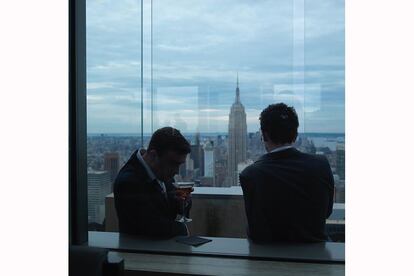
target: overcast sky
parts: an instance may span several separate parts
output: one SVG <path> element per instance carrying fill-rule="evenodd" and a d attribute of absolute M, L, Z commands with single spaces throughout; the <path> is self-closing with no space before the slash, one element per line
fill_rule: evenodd
<path fill-rule="evenodd" d="M 235 97 L 236 77 L 238 72 L 242 104 L 246 107 L 248 132 L 258 131 L 260 111 L 269 104 L 282 101 L 294 106 L 300 116 L 300 132 L 344 132 L 345 109 L 344 104 L 344 0 L 270 0 L 266 1 L 228 0 L 153 0 L 153 49 L 154 129 L 170 124 L 186 132 L 227 132 L 229 111 Z M 87 0 L 87 77 L 88 133 L 138 133 L 140 129 L 140 40 L 141 19 L 140 0 Z M 144 132 L 151 132 L 150 59 L 150 0 L 144 0 Z"/>

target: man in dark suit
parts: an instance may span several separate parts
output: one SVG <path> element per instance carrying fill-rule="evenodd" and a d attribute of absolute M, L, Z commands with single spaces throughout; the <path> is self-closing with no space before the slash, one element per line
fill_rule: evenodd
<path fill-rule="evenodd" d="M 325 229 L 325 222 L 332 212 L 334 187 L 333 175 L 328 161 L 324 156 L 307 154 L 301 152 L 294 148 L 293 144 L 297 137 L 297 131 L 299 124 L 297 114 L 293 107 L 289 107 L 282 103 L 270 105 L 261 112 L 260 119 L 260 124 L 262 136 L 267 153 L 240 173 L 240 181 L 244 196 L 246 213 L 248 221 L 248 237 L 254 241 L 261 242 L 281 241 L 294 242 L 317 242 L 326 240 Z"/>
<path fill-rule="evenodd" d="M 134 152 L 127 163 L 123 167 L 120 171 L 114 183 L 114 190 L 115 206 L 119 222 L 119 231 L 123 233 L 163 238 L 169 238 L 179 235 L 188 235 L 188 231 L 186 225 L 175 220 L 178 213 L 183 213 L 182 206 L 182 201 L 185 200 L 186 211 L 184 211 L 187 215 L 191 206 L 191 197 L 183 198 L 181 194 L 177 194 L 175 186 L 173 185 L 174 177 L 179 171 L 179 166 L 185 162 L 187 154 L 191 151 L 189 143 L 181 134 L 178 130 L 170 127 L 166 127 L 155 131 L 152 136 L 147 150 L 142 149 Z"/>

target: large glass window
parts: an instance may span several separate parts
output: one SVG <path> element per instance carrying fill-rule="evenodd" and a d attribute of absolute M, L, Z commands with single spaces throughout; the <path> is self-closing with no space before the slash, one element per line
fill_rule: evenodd
<path fill-rule="evenodd" d="M 132 151 L 141 145 L 140 79 L 141 53 L 140 47 L 141 25 L 141 7 L 138 1 L 119 0 L 115 1 L 109 1 L 87 0 L 86 5 L 87 51 L 87 155 L 88 177 L 88 221 L 90 230 L 104 230 L 105 218 L 105 197 L 112 193 L 112 183 L 120 168 L 128 159 Z"/>
<path fill-rule="evenodd" d="M 88 183 L 90 229 L 116 231 L 116 222 L 111 201 L 111 185 L 116 173 L 134 150 L 147 144 L 152 132 L 165 125 L 179 128 L 192 145 L 192 151 L 176 180 L 195 181 L 193 232 L 207 236 L 245 237 L 244 208 L 237 174 L 265 153 L 259 131 L 259 113 L 271 103 L 284 102 L 295 107 L 300 119 L 300 134 L 295 146 L 303 152 L 325 155 L 331 164 L 335 179 L 335 203 L 345 203 L 344 47 L 344 1 L 319 0 L 315 1 L 295 0 L 288 1 L 200 0 L 162 1 L 143 1 L 143 26 L 141 26 L 141 1 L 108 1 L 88 0 L 87 6 Z M 223 221 L 226 212 L 236 219 L 230 223 Z M 336 219 L 344 219 L 343 206 L 338 205 L 341 211 Z M 141 58 L 141 34 L 143 41 Z"/>

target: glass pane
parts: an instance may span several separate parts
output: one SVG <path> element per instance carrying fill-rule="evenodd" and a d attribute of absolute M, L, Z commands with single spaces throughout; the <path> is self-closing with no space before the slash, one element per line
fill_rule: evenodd
<path fill-rule="evenodd" d="M 246 237 L 246 222 L 241 189 L 238 182 L 238 173 L 265 153 L 259 130 L 259 113 L 270 104 L 280 102 L 294 106 L 299 116 L 299 136 L 296 145 L 301 151 L 326 155 L 335 175 L 335 202 L 344 203 L 345 184 L 344 85 L 344 1 L 320 0 L 316 1 L 294 0 L 289 1 L 199 0 L 170 0 L 144 1 L 143 15 L 143 78 L 141 79 L 141 14 L 140 1 L 109 1 L 87 0 L 88 151 L 88 185 L 90 229 L 118 231 L 111 186 L 116 173 L 137 148 L 146 147 L 153 131 L 164 126 L 177 127 L 191 143 L 191 151 L 176 180 L 195 181 L 197 186 L 193 198 L 191 233 L 204 236 Z M 344 222 L 344 206 L 337 205 L 339 212 L 334 211 L 336 219 Z M 141 111 L 141 80 L 143 83 L 143 108 Z"/>
<path fill-rule="evenodd" d="M 345 58 L 345 32 L 344 1 L 306 1 L 304 30 L 305 52 L 306 59 L 304 81 L 305 103 L 304 118 L 305 132 L 302 138 L 302 148 L 315 153 L 325 155 L 328 159 L 334 174 L 335 184 L 335 203 L 345 203 Z"/>
<path fill-rule="evenodd" d="M 154 2 L 154 79 L 156 94 L 155 114 L 156 128 L 171 125 L 181 129 L 196 148 L 198 143 L 203 152 L 213 150 L 206 155 L 190 156 L 189 167 L 181 170 L 188 173 L 183 178 L 194 178 L 200 186 L 228 187 L 238 186 L 236 173 L 258 158 L 264 151 L 258 132 L 258 117 L 261 110 L 274 100 L 276 87 L 283 91 L 292 83 L 294 75 L 292 61 L 294 49 L 293 24 L 294 9 L 292 2 L 258 1 L 163 1 Z M 230 113 L 232 106 L 236 109 L 240 108 L 245 117 L 234 121 L 233 125 L 229 126 Z M 240 123 L 241 125 L 233 133 L 228 130 Z M 213 172 L 214 177 L 204 175 L 206 168 L 210 176 Z M 239 87 L 239 95 L 237 100 L 236 91 Z"/>
<path fill-rule="evenodd" d="M 140 85 L 141 47 L 140 41 L 141 27 L 140 20 L 141 8 L 138 1 L 117 0 L 113 1 L 87 0 L 86 4 L 87 32 L 87 121 L 88 207 L 89 230 L 104 230 L 106 213 L 105 206 L 105 198 L 112 193 L 112 183 L 120 168 L 129 158 L 132 152 L 140 146 L 141 124 L 141 89 Z"/>
<path fill-rule="evenodd" d="M 299 137 L 296 145 L 301 151 L 326 155 L 334 171 L 337 189 L 336 202 L 344 202 L 338 188 L 343 178 L 344 164 L 344 2 L 295 0 L 289 1 L 216 1 L 212 0 L 200 1 L 187 0 L 177 1 L 162 0 L 154 2 L 153 37 L 153 129 L 169 125 L 180 129 L 192 144 L 192 152 L 181 169 L 178 180 L 195 181 L 197 186 L 193 200 L 193 212 L 192 233 L 207 236 L 246 237 L 244 211 L 237 174 L 265 153 L 259 130 L 259 113 L 271 103 L 282 102 L 295 107 L 299 117 Z M 210 195 L 208 200 L 197 199 L 197 194 Z M 236 197 L 223 199 L 226 194 Z"/>

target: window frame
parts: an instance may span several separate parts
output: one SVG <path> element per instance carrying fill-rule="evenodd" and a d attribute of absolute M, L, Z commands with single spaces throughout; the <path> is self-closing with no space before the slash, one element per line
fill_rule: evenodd
<path fill-rule="evenodd" d="M 69 95 L 69 245 L 88 245 L 88 210 L 87 187 L 87 100 L 86 49 L 86 0 L 69 0 Z M 164 254 L 160 250 L 159 254 Z M 219 257 L 225 257 L 218 254 Z"/>
<path fill-rule="evenodd" d="M 74 245 L 86 244 L 88 240 L 87 190 L 86 130 L 86 64 L 86 0 L 70 0 L 69 3 L 69 102 L 69 244 Z"/>

